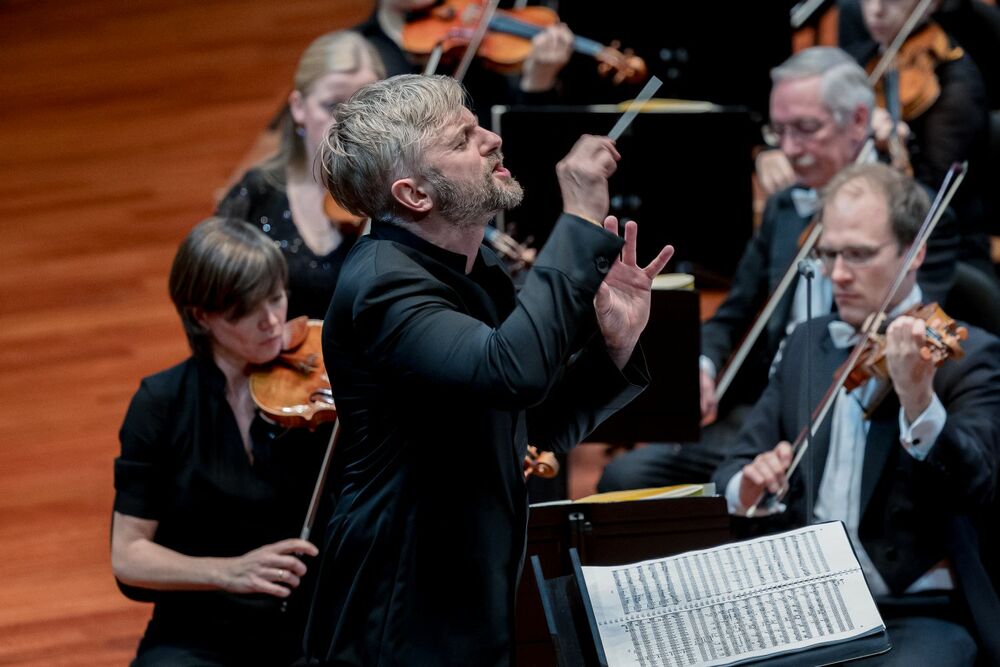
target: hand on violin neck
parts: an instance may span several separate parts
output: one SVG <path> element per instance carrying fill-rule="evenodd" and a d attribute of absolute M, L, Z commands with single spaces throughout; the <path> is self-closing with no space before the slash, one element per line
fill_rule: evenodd
<path fill-rule="evenodd" d="M 923 320 L 908 316 L 899 316 L 889 326 L 886 333 L 886 360 L 889 374 L 907 421 L 912 422 L 924 412 L 931 403 L 933 395 L 933 380 L 936 369 L 935 363 L 924 350 L 926 343 L 926 326 Z"/>
<path fill-rule="evenodd" d="M 573 34 L 565 24 L 561 23 L 549 27 L 532 37 L 532 52 L 524 62 L 520 84 L 521 90 L 525 92 L 544 92 L 552 89 L 555 85 L 559 73 L 569 61 L 573 52 Z"/>

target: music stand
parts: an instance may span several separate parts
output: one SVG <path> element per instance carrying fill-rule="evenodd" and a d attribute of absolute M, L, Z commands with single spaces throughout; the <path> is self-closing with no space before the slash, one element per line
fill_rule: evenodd
<path fill-rule="evenodd" d="M 623 157 L 610 181 L 611 213 L 622 219 L 634 219 L 639 222 L 638 257 L 641 263 L 649 262 L 664 244 L 671 243 L 677 250 L 667 270 L 693 274 L 700 287 L 726 288 L 752 231 L 751 154 L 756 132 L 746 107 L 725 108 L 703 103 L 691 103 L 680 106 L 659 107 L 641 112 L 616 144 Z M 520 239 L 532 236 L 535 247 L 542 246 L 563 207 L 554 168 L 582 134 L 607 134 L 622 112 L 617 105 L 584 106 L 497 106 L 493 108 L 493 130 L 502 136 L 505 164 L 525 189 L 522 205 L 498 217 L 497 226 Z"/>
<path fill-rule="evenodd" d="M 593 565 L 621 564 L 715 546 L 731 540 L 730 520 L 724 498 L 717 496 L 640 500 L 611 503 L 574 503 L 568 502 L 530 507 L 526 556 L 535 560 L 549 577 L 572 576 L 571 549 L 578 551 L 582 564 Z M 538 584 L 531 568 L 525 567 L 518 591 L 516 614 L 516 639 L 517 663 L 523 665 L 551 665 L 555 661 L 553 643 L 548 632 Z M 570 596 L 569 583 L 564 581 L 556 595 Z M 573 639 L 566 637 L 567 646 Z M 571 660 L 568 665 L 580 665 Z"/>
<path fill-rule="evenodd" d="M 649 321 L 640 338 L 640 342 L 650 374 L 650 384 L 640 395 L 600 425 L 587 437 L 587 441 L 626 444 L 641 442 L 691 442 L 700 438 L 700 388 L 698 359 L 700 351 L 700 305 L 698 292 L 692 289 L 657 289 L 654 281 Z"/>

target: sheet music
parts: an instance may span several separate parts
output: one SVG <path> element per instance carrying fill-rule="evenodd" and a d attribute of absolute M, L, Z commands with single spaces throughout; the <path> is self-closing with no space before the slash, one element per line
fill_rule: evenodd
<path fill-rule="evenodd" d="M 616 667 L 675 665 L 725 665 L 764 656 L 789 652 L 879 632 L 884 626 L 841 522 L 829 522 L 762 538 L 625 566 L 583 567 L 583 573 L 609 666 Z"/>

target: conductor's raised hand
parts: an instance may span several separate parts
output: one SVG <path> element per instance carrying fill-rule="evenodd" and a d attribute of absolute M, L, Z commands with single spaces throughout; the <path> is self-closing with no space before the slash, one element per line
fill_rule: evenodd
<path fill-rule="evenodd" d="M 556 171 L 562 196 L 564 212 L 576 215 L 595 222 L 603 220 L 609 208 L 608 180 L 615 171 L 621 157 L 610 138 L 584 134 L 574 145 L 570 151 L 556 166 Z"/>
<path fill-rule="evenodd" d="M 224 560 L 220 573 L 220 587 L 232 593 L 262 593 L 280 597 L 287 597 L 292 589 L 298 586 L 307 569 L 304 563 L 299 559 L 299 555 L 314 556 L 318 555 L 318 549 L 308 541 L 297 539 L 287 539 L 282 541 L 262 546 L 239 557 Z"/>
<path fill-rule="evenodd" d="M 625 244 L 619 258 L 610 269 L 595 297 L 594 303 L 597 318 L 609 355 L 619 369 L 623 368 L 630 358 L 649 317 L 652 281 L 663 269 L 673 255 L 674 249 L 671 245 L 664 246 L 657 256 L 645 267 L 638 267 L 636 260 L 637 226 L 636 221 L 628 221 L 625 226 Z M 618 235 L 618 219 L 609 215 L 603 222 L 605 229 Z"/>

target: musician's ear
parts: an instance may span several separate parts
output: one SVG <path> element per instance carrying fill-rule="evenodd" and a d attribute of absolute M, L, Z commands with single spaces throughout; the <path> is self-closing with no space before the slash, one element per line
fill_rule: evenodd
<path fill-rule="evenodd" d="M 304 97 L 298 90 L 293 90 L 289 95 L 288 102 L 289 108 L 289 112 L 294 122 L 299 126 L 304 125 L 306 118 L 305 102 Z"/>
<path fill-rule="evenodd" d="M 872 118 L 871 110 L 866 105 L 858 104 L 852 112 L 851 125 L 851 134 L 853 139 L 860 144 L 866 140 L 869 131 Z"/>
<path fill-rule="evenodd" d="M 418 215 L 428 213 L 434 205 L 430 193 L 430 189 L 422 179 L 414 178 L 404 178 L 396 181 L 392 184 L 390 190 L 394 199 L 406 209 Z"/>
<path fill-rule="evenodd" d="M 205 330 L 208 331 L 208 322 L 205 310 L 200 307 L 188 307 L 187 312 L 191 321 Z"/>
<path fill-rule="evenodd" d="M 916 271 L 922 264 L 925 258 L 926 254 L 926 244 L 922 244 L 919 248 L 915 256 L 911 269 L 912 271 Z"/>

